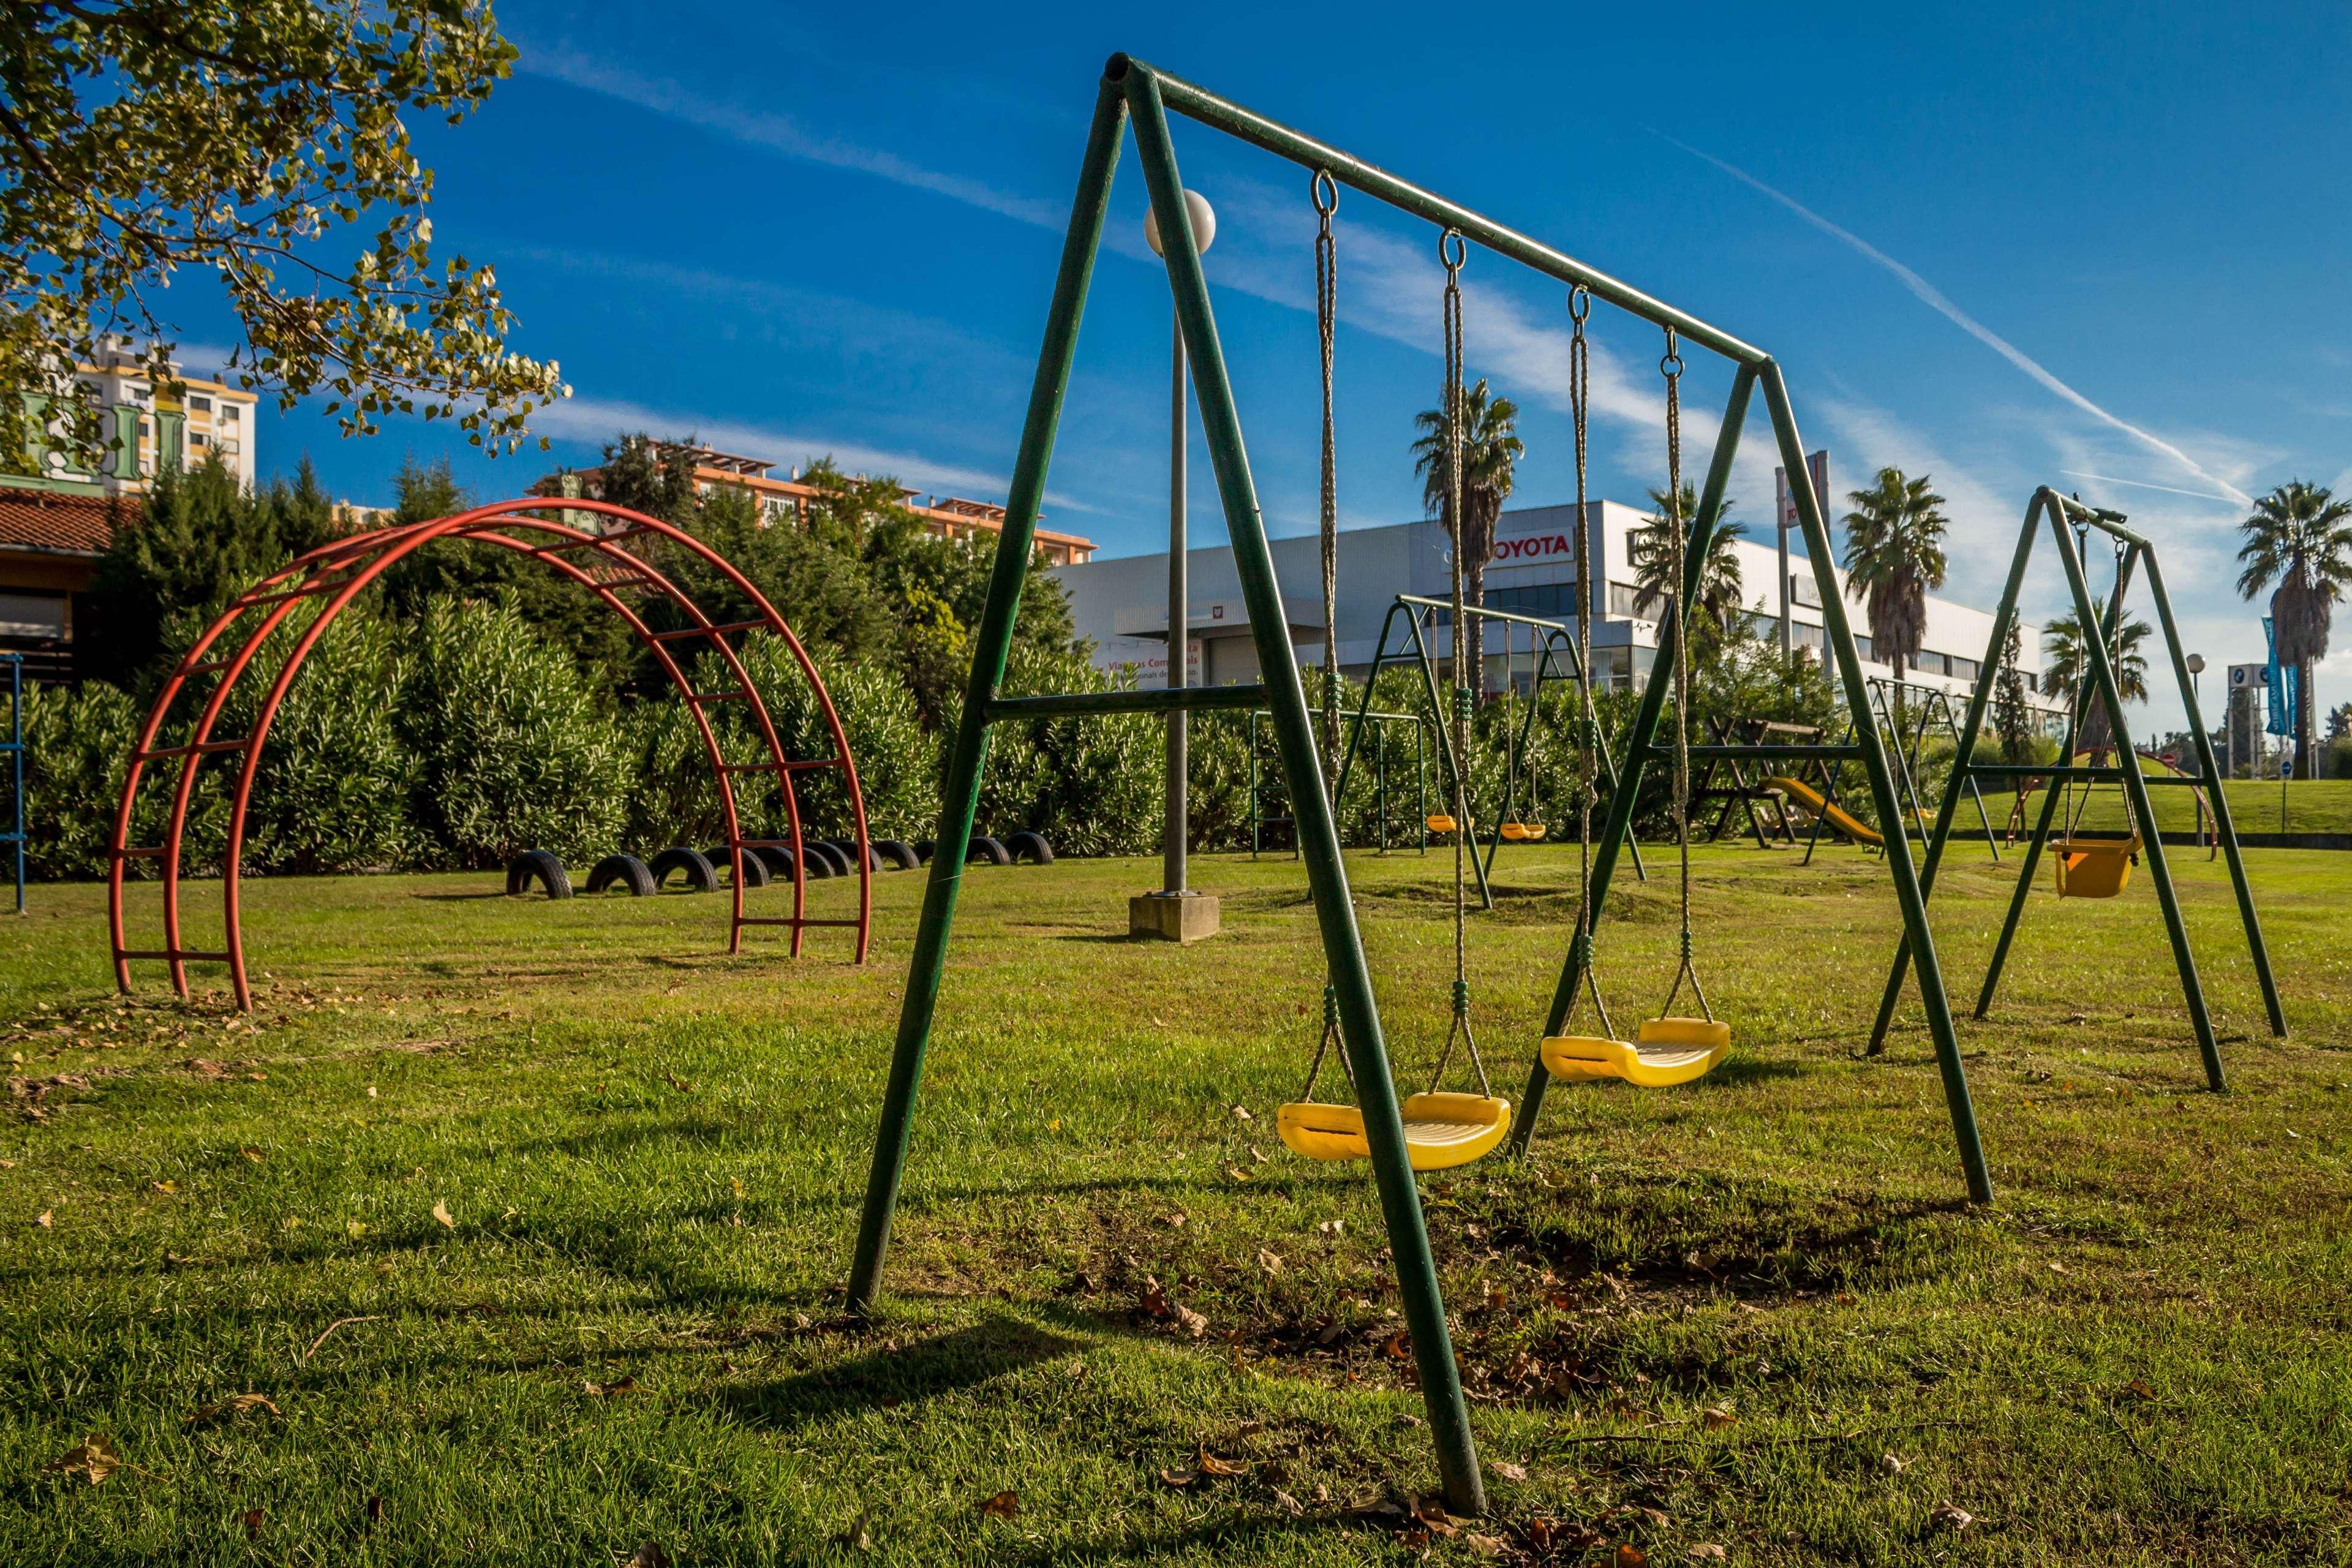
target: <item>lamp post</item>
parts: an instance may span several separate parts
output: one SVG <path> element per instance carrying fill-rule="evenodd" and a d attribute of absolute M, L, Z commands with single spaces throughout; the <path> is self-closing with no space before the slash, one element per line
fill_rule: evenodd
<path fill-rule="evenodd" d="M 1130 934 L 1184 942 L 1214 933 L 1219 921 L 1217 900 L 1188 889 L 1188 715 L 1180 709 L 1166 714 L 1166 760 L 1162 889 L 1130 900 Z M 1171 691 L 1188 685 L 1189 603 L 1187 525 L 1188 366 L 1181 323 L 1171 306 L 1171 349 L 1167 658 L 1167 685 Z M 1188 189 L 1183 195 L 1197 250 L 1204 256 L 1215 236 L 1215 215 L 1205 198 Z M 1155 255 L 1165 255 L 1155 213 L 1147 213 L 1144 229 L 1146 241 Z"/>
<path fill-rule="evenodd" d="M 2191 652 L 2186 655 L 2184 663 L 2192 679 L 2192 701 L 2197 710 L 2196 722 L 2199 728 L 2202 726 L 2201 675 L 2207 664 L 2201 653 Z M 2193 789 L 2190 794 L 2198 808 L 2200 830 L 2203 829 L 2204 802 Z M 2221 782 L 2208 779 L 2209 787 L 2218 789 L 2223 787 Z"/>

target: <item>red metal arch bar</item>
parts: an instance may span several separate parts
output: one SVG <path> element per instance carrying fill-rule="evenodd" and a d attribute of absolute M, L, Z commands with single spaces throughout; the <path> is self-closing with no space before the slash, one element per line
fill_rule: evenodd
<path fill-rule="evenodd" d="M 262 748 L 280 706 L 313 646 L 351 601 L 401 559 L 438 539 L 457 536 L 494 543 L 541 561 L 588 589 L 619 616 L 680 689 L 697 725 L 719 792 L 733 876 L 729 952 L 738 952 L 745 924 L 785 924 L 796 957 L 808 926 L 855 926 L 858 963 L 870 949 L 872 857 L 860 783 L 837 711 L 804 647 L 772 604 L 726 559 L 674 526 L 609 503 L 580 499 L 529 498 L 334 541 L 291 561 L 234 601 L 189 648 L 160 690 L 129 761 L 110 847 L 110 931 L 118 985 L 130 990 L 130 961 L 153 958 L 168 962 L 176 993 L 188 995 L 187 962 L 226 962 L 241 1007 L 253 1005 L 242 949 L 238 876 L 245 827 Z M 207 756 L 241 754 L 223 865 L 226 951 L 189 951 L 182 942 L 178 896 L 186 818 L 199 768 Z M 856 920 L 812 920 L 805 916 L 805 875 L 795 771 L 840 768 L 854 817 L 860 889 Z M 742 856 L 757 843 L 743 837 L 732 781 L 736 772 L 773 772 L 785 812 L 795 872 L 791 917 L 754 917 L 744 913 Z M 759 627 L 780 637 L 817 700 L 835 752 L 829 759 L 787 760 L 765 702 L 726 634 Z M 704 638 L 719 652 L 735 683 L 725 698 L 747 701 L 770 762 L 730 763 L 704 710 L 719 693 L 698 693 L 666 644 L 687 637 Z M 281 664 L 247 736 L 222 742 L 211 734 L 231 693 L 268 640 L 301 603 L 332 593 Z M 755 608 L 751 620 L 716 625 L 667 574 L 621 544 L 646 534 L 673 542 L 723 575 Z M 125 866 L 134 858 L 161 860 L 165 945 L 162 950 L 131 950 L 124 934 Z M 146 763 L 168 759 L 179 762 L 163 845 L 133 848 L 128 837 Z M 191 677 L 222 671 L 184 745 L 159 748 L 156 742 Z M 618 595 L 625 587 L 649 590 L 667 599 L 691 624 L 656 632 Z M 248 612 L 262 612 L 232 655 L 205 658 Z M 621 526 L 598 533 L 574 528 L 554 514 L 583 512 L 616 519 Z M 622 570 L 618 577 L 604 577 L 559 555 L 578 549 Z M 553 536 L 553 542 L 534 543 L 516 531 Z"/>

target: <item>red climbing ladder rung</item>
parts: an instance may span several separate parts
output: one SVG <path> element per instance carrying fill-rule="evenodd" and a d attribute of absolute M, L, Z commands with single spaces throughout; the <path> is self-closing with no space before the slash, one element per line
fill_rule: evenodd
<path fill-rule="evenodd" d="M 741 622 L 694 626 L 654 632 L 651 637 L 656 641 L 666 641 L 704 637 L 717 637 L 724 634 L 764 627 L 768 623 L 762 620 L 751 620 Z"/>
<path fill-rule="evenodd" d="M 643 526 L 630 526 L 608 532 L 575 539 L 562 541 L 531 550 L 527 552 L 542 558 L 558 552 L 585 548 L 593 548 L 655 531 Z"/>
<path fill-rule="evenodd" d="M 236 661 L 229 658 L 223 658 L 184 667 L 175 673 L 182 678 L 212 672 L 227 668 Z"/>
<path fill-rule="evenodd" d="M 266 595 L 243 598 L 236 602 L 235 607 L 241 610 L 261 607 L 286 601 L 299 599 L 348 584 L 352 579 L 347 576 L 336 578 L 320 577 L 312 579 L 294 588 Z"/>
<path fill-rule="evenodd" d="M 142 960 L 230 963 L 233 957 L 229 952 L 176 949 L 145 950 L 117 949 L 114 955 L 119 960 Z"/>
<path fill-rule="evenodd" d="M 863 923 L 856 919 L 810 919 L 788 917 L 761 917 L 744 916 L 737 921 L 737 925 L 767 925 L 802 927 L 855 927 Z"/>
<path fill-rule="evenodd" d="M 240 738 L 235 740 L 205 742 L 179 747 L 161 748 L 136 753 L 134 759 L 142 763 L 166 758 L 218 753 L 241 750 L 247 746 L 247 739 Z"/>
<path fill-rule="evenodd" d="M 688 693 L 686 700 L 695 704 L 744 699 L 749 695 L 745 690 L 736 689 L 709 693 Z"/>
<path fill-rule="evenodd" d="M 125 847 L 119 849 L 110 848 L 109 853 L 113 858 L 124 859 L 162 858 L 165 852 L 164 847 Z"/>

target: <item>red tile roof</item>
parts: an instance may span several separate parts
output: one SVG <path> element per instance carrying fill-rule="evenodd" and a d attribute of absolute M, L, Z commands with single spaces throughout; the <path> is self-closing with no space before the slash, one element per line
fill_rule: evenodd
<path fill-rule="evenodd" d="M 137 501 L 127 498 L 118 500 L 103 496 L 70 495 L 35 490 L 0 488 L 0 547 L 92 555 L 104 552 L 111 541 L 113 518 L 120 517 L 127 521 L 136 516 Z"/>

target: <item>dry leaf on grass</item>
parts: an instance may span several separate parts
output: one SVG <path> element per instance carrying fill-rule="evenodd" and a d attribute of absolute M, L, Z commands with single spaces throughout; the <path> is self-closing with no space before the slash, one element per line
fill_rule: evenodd
<path fill-rule="evenodd" d="M 1244 1106 L 1237 1104 L 1232 1107 L 1232 1113 L 1234 1119 L 1245 1122 L 1254 1120 L 1252 1113 Z"/>
<path fill-rule="evenodd" d="M 1304 1514 L 1305 1507 L 1296 1497 L 1277 1488 L 1271 1489 L 1271 1497 L 1277 1507 L 1290 1516 L 1297 1517 Z"/>
<path fill-rule="evenodd" d="M 185 1419 L 184 1426 L 200 1426 L 226 1416 L 240 1415 L 257 1410 L 265 1410 L 274 1416 L 282 1414 L 271 1399 L 257 1393 L 248 1393 L 235 1395 L 216 1403 L 205 1405 Z"/>
<path fill-rule="evenodd" d="M 1462 1537 L 1463 1542 L 1475 1552 L 1483 1556 L 1498 1558 L 1504 1555 L 1507 1549 L 1507 1543 L 1499 1537 L 1475 1532 L 1465 1532 Z"/>
<path fill-rule="evenodd" d="M 151 1183 L 152 1189 L 157 1193 L 168 1195 L 175 1194 L 178 1191 L 175 1180 L 163 1180 Z"/>
<path fill-rule="evenodd" d="M 1162 1217 L 1162 1223 L 1172 1228 L 1181 1229 L 1187 1223 L 1188 1215 L 1181 1210 Z"/>
<path fill-rule="evenodd" d="M 257 1537 L 266 1520 L 266 1510 L 257 1507 L 245 1511 L 240 1521 L 249 1540 Z"/>
<path fill-rule="evenodd" d="M 1179 1304 L 1171 1303 L 1176 1323 L 1196 1340 L 1203 1336 L 1209 1325 L 1209 1320 L 1202 1314 Z"/>
<path fill-rule="evenodd" d="M 53 1212 L 49 1210 L 44 1210 L 37 1216 L 36 1225 L 45 1228 L 54 1228 Z"/>
<path fill-rule="evenodd" d="M 1702 1409 L 1699 1414 L 1703 1424 L 1707 1430 L 1718 1430 L 1734 1424 L 1736 1418 L 1731 1412 L 1722 1406 L 1708 1406 Z"/>
<path fill-rule="evenodd" d="M 671 1568 L 672 1559 L 658 1543 L 647 1541 L 625 1559 L 616 1557 L 617 1568 Z"/>
<path fill-rule="evenodd" d="M 1882 1454 L 1879 1462 L 1879 1467 L 1883 1472 L 1890 1476 L 1899 1474 L 1907 1467 L 1908 1461 L 1890 1451 Z"/>
<path fill-rule="evenodd" d="M 1261 1248 L 1257 1255 L 1257 1262 L 1263 1272 L 1271 1277 L 1279 1275 L 1283 1268 L 1283 1259 L 1270 1250 Z"/>
<path fill-rule="evenodd" d="M 1167 1486 L 1177 1489 L 1188 1488 L 1199 1479 L 1200 1471 L 1192 1469 L 1181 1470 L 1162 1469 L 1159 1474 L 1161 1481 Z"/>
<path fill-rule="evenodd" d="M 92 1435 L 65 1455 L 42 1467 L 46 1472 L 82 1476 L 92 1487 L 100 1484 L 122 1466 L 122 1461 L 104 1436 Z"/>
<path fill-rule="evenodd" d="M 597 1397 L 612 1397 L 645 1392 L 633 1375 L 625 1374 L 612 1383 L 601 1384 L 593 1382 L 583 1382 L 583 1389 L 588 1394 Z"/>
<path fill-rule="evenodd" d="M 252 1163 L 263 1163 L 265 1157 L 260 1151 L 249 1146 L 241 1146 L 240 1151 L 241 1155 Z"/>
<path fill-rule="evenodd" d="M 983 1500 L 979 1506 L 978 1512 L 982 1519 L 1012 1519 L 1017 1515 L 1019 1500 L 1016 1491 L 1006 1489 Z"/>
<path fill-rule="evenodd" d="M 1974 1521 L 1974 1515 L 1947 1500 L 1938 1502 L 1930 1511 L 1930 1521 L 1937 1526 L 1957 1531 L 1966 1531 Z"/>
<path fill-rule="evenodd" d="M 1647 1568 L 1648 1561 L 1645 1553 L 1638 1547 L 1631 1543 L 1621 1543 L 1616 1548 L 1612 1559 L 1612 1568 Z"/>
<path fill-rule="evenodd" d="M 1496 1460 L 1489 1462 L 1489 1468 L 1501 1479 L 1515 1483 L 1527 1481 L 1528 1472 L 1523 1465 Z"/>
<path fill-rule="evenodd" d="M 445 1201 L 436 1202 L 431 1212 L 432 1217 L 446 1229 L 454 1230 L 456 1223 Z"/>
<path fill-rule="evenodd" d="M 2135 1378 L 2123 1386 L 2122 1393 L 2142 1402 L 2153 1401 L 2157 1396 L 2151 1385 L 2140 1378 Z"/>
<path fill-rule="evenodd" d="M 1200 1473 L 1213 1477 L 1237 1477 L 1248 1474 L 1250 1467 L 1244 1462 L 1233 1462 L 1221 1459 L 1203 1448 L 1198 1451 L 1196 1462 Z"/>
<path fill-rule="evenodd" d="M 1718 1543 L 1700 1543 L 1692 1546 L 1688 1552 L 1688 1559 L 1695 1563 L 1719 1563 L 1727 1561 L 1727 1551 Z"/>

